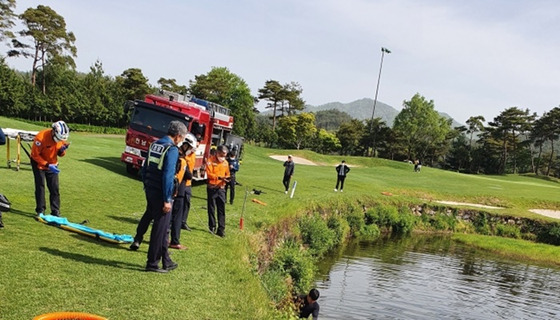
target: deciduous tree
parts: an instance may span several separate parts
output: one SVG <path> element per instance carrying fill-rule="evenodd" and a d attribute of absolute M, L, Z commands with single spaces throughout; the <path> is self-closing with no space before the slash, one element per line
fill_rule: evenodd
<path fill-rule="evenodd" d="M 342 124 L 336 134 L 336 135 L 340 142 L 341 146 L 341 154 L 346 155 L 358 155 L 362 153 L 365 148 L 359 144 L 364 133 L 365 126 L 361 121 L 354 119 L 349 122 Z"/>
<path fill-rule="evenodd" d="M 296 135 L 296 147 L 299 151 L 300 148 L 308 146 L 312 139 L 315 135 L 317 130 L 315 126 L 315 118 L 313 113 L 302 113 L 295 116 L 297 120 L 295 129 Z"/>
<path fill-rule="evenodd" d="M 315 142 L 313 145 L 314 150 L 320 153 L 326 154 L 340 150 L 341 146 L 339 139 L 337 138 L 335 134 L 324 129 L 318 129 L 315 140 Z"/>
<path fill-rule="evenodd" d="M 368 156 L 369 150 L 369 146 L 372 146 L 371 151 L 371 155 L 372 157 L 377 155 L 377 149 L 379 145 L 385 145 L 386 136 L 388 132 L 388 128 L 385 121 L 380 118 L 374 118 L 373 121 L 370 119 L 366 119 L 365 128 L 361 141 L 362 145 L 366 146 L 365 152 L 364 156 Z"/>
<path fill-rule="evenodd" d="M 435 155 L 441 147 L 446 147 L 445 142 L 448 134 L 451 129 L 449 121 L 441 116 L 435 111 L 433 100 L 428 101 L 418 93 L 413 96 L 411 100 L 403 103 L 404 109 L 396 116 L 393 129 L 400 138 L 406 148 L 408 159 L 417 158 L 425 158 L 429 156 L 433 159 Z"/>
<path fill-rule="evenodd" d="M 29 86 L 24 80 L 5 64 L 4 58 L 0 58 L 0 114 L 4 116 L 15 117 L 25 117 L 27 107 L 23 101 L 26 90 L 26 85 Z"/>
<path fill-rule="evenodd" d="M 276 131 L 278 138 L 278 142 L 281 147 L 288 148 L 292 148 L 296 146 L 297 132 L 296 134 L 297 118 L 294 116 L 286 116 L 288 117 L 283 117 L 278 120 L 278 125 L 275 131 Z"/>
<path fill-rule="evenodd" d="M 224 67 L 213 67 L 211 71 L 204 75 L 196 75 L 194 81 L 190 81 L 189 92 L 199 98 L 214 102 L 227 107 L 231 110 L 231 114 L 235 118 L 234 125 L 234 132 L 239 135 L 243 136 L 254 130 L 256 125 L 254 107 L 256 99 L 251 95 L 250 89 L 244 80 Z"/>
<path fill-rule="evenodd" d="M 119 126 L 124 124 L 123 120 L 124 116 L 123 104 L 126 99 L 123 96 L 121 91 L 117 89 L 115 81 L 109 76 L 105 74 L 101 61 L 96 61 L 90 68 L 90 72 L 82 79 L 82 87 L 84 92 L 90 92 L 84 98 L 87 103 L 87 108 L 81 110 L 81 121 L 87 123 L 105 123 L 106 125 Z"/>

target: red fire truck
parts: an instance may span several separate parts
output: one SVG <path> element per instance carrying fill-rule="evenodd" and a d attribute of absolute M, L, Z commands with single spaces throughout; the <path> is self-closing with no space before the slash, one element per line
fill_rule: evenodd
<path fill-rule="evenodd" d="M 196 156 L 196 161 L 192 179 L 201 180 L 206 178 L 204 165 L 212 149 L 221 144 L 225 144 L 240 157 L 244 139 L 231 133 L 234 120 L 229 109 L 215 103 L 189 96 L 162 90 L 158 95 L 148 94 L 144 100 L 126 101 L 125 108 L 126 112 L 132 111 L 131 119 L 126 136 L 126 146 L 121 158 L 130 174 L 136 175 L 143 164 L 150 144 L 167 134 L 167 127 L 170 121 L 175 120 L 182 121 L 197 138 L 199 145 L 195 152 Z"/>

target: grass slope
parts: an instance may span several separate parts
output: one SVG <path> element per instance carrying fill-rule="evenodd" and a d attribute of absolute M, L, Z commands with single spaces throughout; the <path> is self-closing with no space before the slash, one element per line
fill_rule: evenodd
<path fill-rule="evenodd" d="M 189 222 L 194 231 L 182 233 L 182 243 L 190 248 L 186 251 L 173 251 L 172 259 L 179 263 L 179 268 L 166 275 L 143 272 L 148 244 L 143 244 L 138 252 L 129 252 L 126 245 L 108 244 L 39 223 L 34 220 L 34 192 L 32 171 L 29 165 L 23 165 L 20 171 L 8 169 L 3 161 L 0 167 L 0 191 L 10 199 L 14 209 L 4 215 L 5 230 L 0 230 L 0 319 L 30 319 L 39 314 L 56 311 L 83 311 L 102 315 L 111 319 L 265 319 L 282 318 L 268 302 L 266 290 L 261 286 L 249 261 L 254 253 L 249 251 L 247 236 L 286 217 L 294 216 L 319 205 L 339 205 L 349 201 L 381 201 L 397 203 L 422 203 L 432 200 L 453 200 L 503 206 L 497 213 L 530 217 L 546 220 L 551 219 L 528 212 L 530 208 L 560 209 L 559 183 L 519 176 L 471 176 L 423 167 L 422 173 L 414 173 L 410 164 L 378 159 L 345 157 L 348 164 L 354 165 L 346 181 L 344 193 L 333 193 L 336 180 L 334 166 L 343 158 L 319 155 L 309 151 L 279 151 L 248 146 L 237 179 L 244 185 L 237 188 L 235 204 L 227 207 L 227 236 L 224 240 L 207 233 L 206 193 L 204 184 L 193 187 L 193 201 Z M 140 180 L 127 175 L 119 157 L 125 145 L 123 136 L 71 133 L 72 144 L 64 158 L 60 158 L 61 214 L 74 223 L 89 219 L 88 226 L 115 233 L 134 234 L 137 223 L 146 205 Z M 269 155 L 289 153 L 315 161 L 322 166 L 296 165 L 294 179 L 299 182 L 294 198 L 290 199 L 283 193 L 282 178 L 283 171 L 282 162 L 271 159 Z M 245 190 L 254 188 L 264 191 L 260 196 L 249 194 L 245 212 L 245 231 L 238 228 Z M 10 119 L 0 117 L 0 126 L 28 130 L 39 130 L 43 128 Z M 266 207 L 250 201 L 254 198 L 266 202 Z M 394 193 L 393 198 L 381 195 L 382 190 Z M 12 157 L 16 149 L 12 142 Z M 0 152 L 5 154 L 5 145 Z"/>

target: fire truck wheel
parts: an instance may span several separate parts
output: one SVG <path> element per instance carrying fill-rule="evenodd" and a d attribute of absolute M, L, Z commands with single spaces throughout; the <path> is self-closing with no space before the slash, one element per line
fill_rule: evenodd
<path fill-rule="evenodd" d="M 136 168 L 131 164 L 127 164 L 126 167 L 126 171 L 130 174 L 135 176 L 138 175 L 139 171 L 140 170 Z"/>

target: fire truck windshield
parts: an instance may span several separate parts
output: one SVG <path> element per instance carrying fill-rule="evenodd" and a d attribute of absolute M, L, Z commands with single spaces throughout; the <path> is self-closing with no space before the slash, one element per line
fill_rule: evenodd
<path fill-rule="evenodd" d="M 176 120 L 182 121 L 189 128 L 189 121 L 183 118 L 164 112 L 140 106 L 136 106 L 131 117 L 130 127 L 135 130 L 154 136 L 161 137 L 167 134 L 168 126 L 171 121 Z"/>

